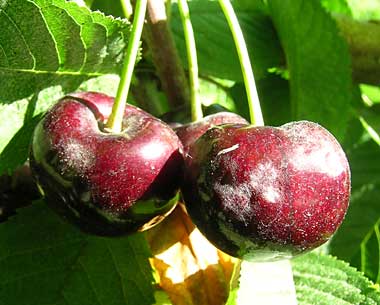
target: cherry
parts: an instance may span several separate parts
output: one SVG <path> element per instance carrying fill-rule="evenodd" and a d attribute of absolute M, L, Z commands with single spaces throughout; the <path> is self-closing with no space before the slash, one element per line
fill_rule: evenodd
<path fill-rule="evenodd" d="M 63 216 L 86 232 L 101 235 L 120 235 L 148 229 L 164 218 L 174 207 L 177 202 L 179 185 L 182 175 L 181 170 L 183 162 L 182 154 L 182 146 L 177 136 L 169 126 L 138 108 L 130 105 L 126 106 L 122 132 L 118 134 L 107 132 L 104 127 L 112 109 L 113 98 L 100 93 L 84 92 L 66 96 L 50 109 L 34 130 L 30 156 L 30 165 L 33 173 L 49 204 Z"/>
<path fill-rule="evenodd" d="M 348 206 L 350 193 L 350 176 L 349 165 L 342 149 L 334 137 L 325 129 L 316 123 L 301 121 L 286 124 L 280 127 L 262 127 L 231 125 L 223 125 L 210 129 L 192 145 L 185 160 L 185 178 L 182 190 L 188 213 L 201 232 L 216 246 L 223 251 L 233 256 L 254 261 L 267 261 L 287 258 L 311 250 L 324 243 L 337 229 L 343 220 Z"/>
<path fill-rule="evenodd" d="M 184 147 L 185 155 L 193 143 L 210 128 L 215 126 L 229 123 L 240 124 L 249 124 L 246 120 L 237 114 L 230 112 L 223 111 L 213 114 L 211 114 L 198 121 L 189 123 L 181 126 L 174 126 L 177 135 L 180 139 Z"/>

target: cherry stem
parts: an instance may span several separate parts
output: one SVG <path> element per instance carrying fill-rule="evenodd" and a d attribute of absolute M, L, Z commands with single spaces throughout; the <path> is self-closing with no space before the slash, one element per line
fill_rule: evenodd
<path fill-rule="evenodd" d="M 144 23 L 147 4 L 147 0 L 137 0 L 136 3 L 135 11 L 130 38 L 127 48 L 124 63 L 122 70 L 121 77 L 111 114 L 107 122 L 106 128 L 115 133 L 122 131 L 122 123 L 128 96 L 129 89 L 131 84 L 132 76 L 139 49 L 141 36 Z M 121 0 L 125 2 L 123 6 L 127 6 L 128 0 Z"/>
<path fill-rule="evenodd" d="M 264 122 L 259 100 L 256 87 L 255 81 L 249 56 L 247 48 L 243 34 L 236 15 L 234 11 L 233 7 L 229 0 L 219 0 L 220 5 L 226 18 L 234 40 L 240 63 L 245 85 L 249 107 L 250 117 L 252 124 L 258 126 L 263 126 Z"/>
<path fill-rule="evenodd" d="M 198 68 L 196 46 L 193 28 L 191 22 L 189 8 L 186 0 L 178 0 L 178 6 L 179 10 L 184 31 L 188 62 L 189 73 L 190 93 L 191 113 L 192 121 L 196 121 L 203 118 L 202 105 L 199 96 L 199 87 Z"/>
<path fill-rule="evenodd" d="M 121 0 L 120 3 L 122 7 L 123 13 L 125 17 L 125 18 L 130 19 L 131 16 L 133 12 L 132 6 L 130 1 L 128 0 Z"/>

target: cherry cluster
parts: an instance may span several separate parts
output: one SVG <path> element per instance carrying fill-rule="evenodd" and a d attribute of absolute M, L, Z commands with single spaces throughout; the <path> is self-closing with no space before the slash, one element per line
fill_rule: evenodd
<path fill-rule="evenodd" d="M 113 98 L 100 93 L 82 92 L 64 97 L 47 112 L 34 131 L 30 155 L 30 163 L 33 174 L 49 205 L 66 219 L 88 233 L 106 236 L 114 236 L 146 230 L 158 223 L 171 212 L 180 200 L 179 189 L 189 215 L 200 230 L 216 247 L 233 256 L 249 260 L 274 260 L 289 257 L 313 249 L 328 240 L 342 222 L 348 206 L 350 191 L 350 174 L 348 162 L 340 145 L 330 133 L 318 124 L 306 121 L 292 122 L 279 127 L 253 126 L 237 114 L 222 112 L 208 116 L 202 120 L 171 129 L 169 125 L 136 107 L 127 104 L 124 115 L 122 133 L 109 132 L 105 126 L 112 110 Z"/>

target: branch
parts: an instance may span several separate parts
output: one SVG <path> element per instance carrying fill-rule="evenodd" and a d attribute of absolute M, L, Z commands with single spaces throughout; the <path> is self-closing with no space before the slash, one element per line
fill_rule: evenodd
<path fill-rule="evenodd" d="M 145 37 L 150 50 L 152 53 L 153 61 L 156 67 L 158 75 L 162 83 L 163 90 L 168 98 L 169 103 L 174 109 L 183 105 L 190 105 L 190 99 L 188 83 L 175 44 L 167 19 L 165 1 L 163 0 L 148 0 L 147 17 L 147 24 L 145 33 Z"/>
<path fill-rule="evenodd" d="M 348 17 L 335 15 L 334 18 L 342 34 L 348 43 L 351 52 L 352 60 L 353 77 L 355 82 L 376 85 L 380 85 L 380 21 L 360 21 L 354 20 Z"/>

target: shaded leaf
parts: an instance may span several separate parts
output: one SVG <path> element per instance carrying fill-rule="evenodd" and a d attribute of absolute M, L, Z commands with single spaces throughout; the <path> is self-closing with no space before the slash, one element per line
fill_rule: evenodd
<path fill-rule="evenodd" d="M 371 137 L 367 132 L 362 132 L 362 136 L 352 149 L 347 152 L 351 170 L 352 174 L 352 186 L 354 190 L 363 186 L 367 185 L 371 185 L 380 183 L 380 147 Z M 363 130 L 363 127 L 360 128 Z"/>
<path fill-rule="evenodd" d="M 65 223 L 46 207 L 42 201 L 23 209 L 7 222 L 0 225 L 0 305 L 27 305 L 56 304 L 77 305 L 79 299 L 81 305 L 110 304 L 120 305 L 131 304 L 154 304 L 152 283 L 153 279 L 148 259 L 150 252 L 142 235 L 135 235 L 123 238 L 103 238 L 86 235 Z"/>
<path fill-rule="evenodd" d="M 380 217 L 380 213 L 378 205 L 378 199 L 380 195 L 380 184 L 365 186 L 358 188 L 352 192 L 352 198 L 349 209 L 344 222 L 334 237 L 329 247 L 329 251 L 340 258 L 349 262 L 360 270 L 364 272 L 374 281 L 379 281 L 379 237 L 377 233 L 379 229 Z"/>
<path fill-rule="evenodd" d="M 379 121 L 380 115 L 376 104 L 371 107 L 366 106 L 362 103 L 357 103 L 356 109 L 356 113 L 357 118 L 351 120 L 344 146 L 346 149 L 351 169 L 352 183 L 352 192 L 350 204 L 345 220 L 333 238 L 329 246 L 330 253 L 337 256 L 341 259 L 345 260 L 366 274 L 369 278 L 375 282 L 379 282 L 380 278 L 379 272 L 380 264 L 380 242 L 378 233 L 380 218 L 380 208 L 378 201 L 380 194 L 380 147 L 376 140 L 377 133 L 380 129 Z M 371 134 L 371 131 L 375 133 L 375 135 Z"/>
<path fill-rule="evenodd" d="M 199 71 L 201 75 L 208 75 L 231 80 L 242 81 L 243 79 L 233 39 L 230 31 L 222 11 L 218 3 L 213 1 L 191 1 L 189 4 L 190 11 L 197 47 L 197 53 L 199 65 Z M 256 79 L 264 78 L 268 73 L 267 69 L 272 67 L 281 65 L 283 61 L 282 51 L 275 31 L 269 17 L 263 8 L 263 4 L 259 1 L 253 1 L 250 5 L 249 11 L 241 3 L 241 8 L 236 7 L 236 13 L 247 43 Z M 178 49 L 182 59 L 182 62 L 186 64 L 186 50 L 185 46 L 182 26 L 177 7 L 173 3 L 171 23 L 171 26 Z"/>
<path fill-rule="evenodd" d="M 256 85 L 264 118 L 265 124 L 269 126 L 279 126 L 292 120 L 289 93 L 289 82 L 281 77 L 273 74 L 265 78 L 258 80 Z M 236 105 L 237 112 L 249 121 L 249 113 L 248 104 L 245 87 L 243 83 L 236 83 L 229 91 Z"/>
<path fill-rule="evenodd" d="M 350 55 L 347 44 L 341 36 L 333 19 L 322 7 L 320 1 L 310 0 L 272 0 L 268 1 L 273 20 L 285 52 L 290 81 L 290 94 L 293 119 L 298 120 L 306 119 L 320 123 L 334 134 L 338 139 L 343 140 L 349 116 L 350 105 L 352 98 L 352 82 L 350 62 Z"/>
<path fill-rule="evenodd" d="M 93 0 L 91 3 L 91 9 L 94 10 L 99 10 L 109 15 L 121 17 L 124 17 L 123 12 L 122 6 L 120 1 L 111 1 L 97 0 Z"/>

